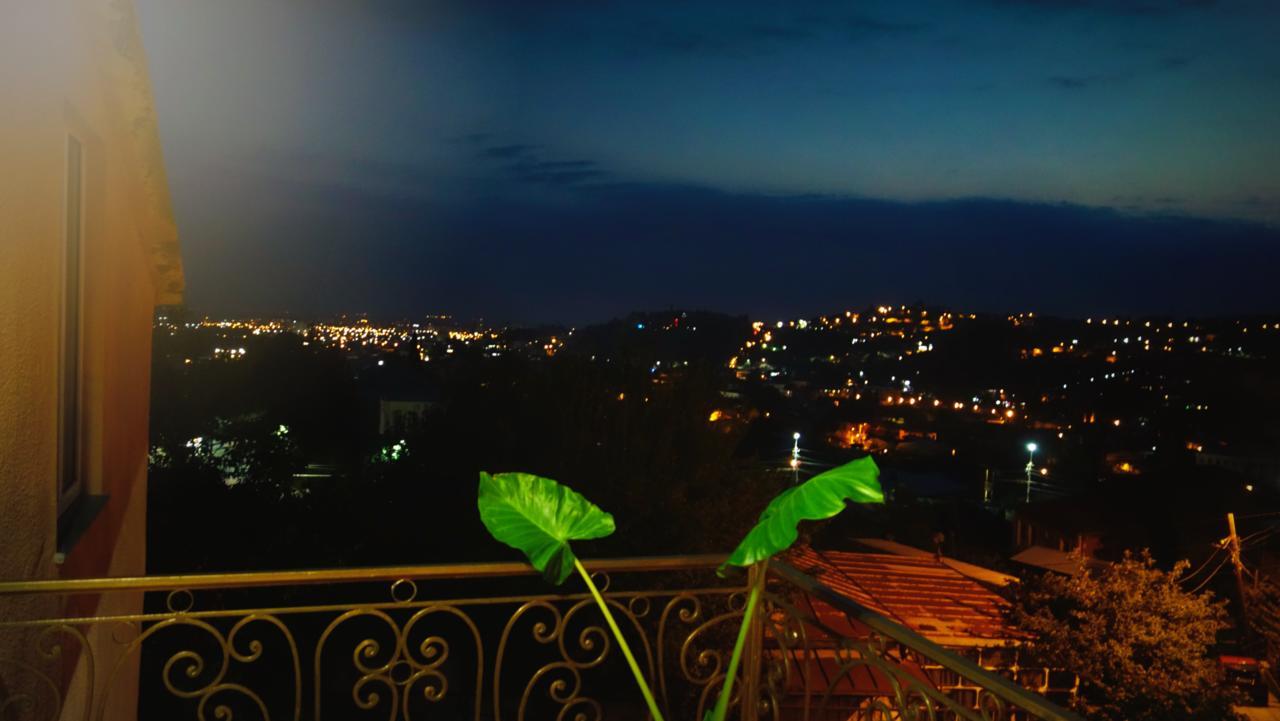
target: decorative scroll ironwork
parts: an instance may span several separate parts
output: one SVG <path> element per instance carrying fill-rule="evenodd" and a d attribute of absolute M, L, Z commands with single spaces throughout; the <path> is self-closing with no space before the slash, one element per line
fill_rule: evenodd
<path fill-rule="evenodd" d="M 440 718 L 497 721 L 599 721 L 647 716 L 596 605 L 587 594 L 544 595 L 510 592 L 542 589 L 522 565 L 500 574 L 493 566 L 372 569 L 362 575 L 353 571 L 250 574 L 57 583 L 0 584 L 0 604 L 18 594 L 148 592 L 146 605 L 135 613 L 0 621 L 0 719 L 106 719 L 114 704 L 137 693 L 140 718 L 193 718 L 201 721 Z M 821 591 L 791 569 L 774 569 L 735 689 L 731 715 L 751 721 L 942 720 L 1002 721 L 1026 718 L 1075 719 L 1035 696 L 923 643 L 877 627 L 859 638 L 838 633 L 807 612 L 805 598 Z M 744 614 L 745 588 L 710 574 L 718 558 L 628 560 L 594 568 L 608 601 L 669 719 L 702 719 L 724 684 L 729 651 Z M 500 592 L 474 596 L 477 588 Z"/>

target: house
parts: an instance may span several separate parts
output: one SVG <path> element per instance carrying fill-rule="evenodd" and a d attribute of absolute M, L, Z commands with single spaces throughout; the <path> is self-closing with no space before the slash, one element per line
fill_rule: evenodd
<path fill-rule="evenodd" d="M 1195 454 L 1195 462 L 1197 466 L 1226 470 L 1237 474 L 1250 481 L 1266 485 L 1273 489 L 1280 488 L 1280 455 L 1259 450 L 1252 452 L 1228 452 L 1224 450 L 1209 451 L 1199 450 Z"/>
<path fill-rule="evenodd" d="M 143 52 L 131 0 L 69 0 L 7 3 L 0 16 L 0 306 L 0 581 L 141 575 L 145 573 L 145 521 L 151 336 L 154 307 L 181 301 L 183 274 Z M 31 640 L 9 634 L 0 640 L 0 708 L 36 688 L 38 700 L 50 686 L 65 695 L 64 708 L 78 708 L 89 691 L 87 658 L 98 655 L 98 665 L 114 662 L 114 656 L 87 653 L 72 639 L 59 639 L 64 650 L 57 660 L 40 655 Z M 0 599 L 0 620 L 49 611 L 118 613 L 141 608 L 137 593 L 102 598 Z M 107 703 L 104 718 L 134 718 L 135 694 L 115 693 Z M 105 628 L 83 639 L 94 648 L 110 644 Z M 122 664 L 123 687 L 137 674 L 137 658 Z"/>
<path fill-rule="evenodd" d="M 419 397 L 409 398 L 379 398 L 379 416 L 378 433 L 383 436 L 416 432 L 423 426 L 428 416 L 440 407 L 438 402 Z"/>
<path fill-rule="evenodd" d="M 929 503 L 941 503 L 960 502 L 976 498 L 978 491 L 954 476 L 941 471 L 915 471 L 898 468 L 887 468 L 882 471 L 881 482 L 887 497 L 892 499 L 913 500 Z M 917 451 L 922 443 L 931 445 L 935 449 L 940 448 L 938 444 L 928 441 L 915 441 L 899 444 L 895 452 L 902 450 L 903 446 L 915 446 Z M 914 451 L 907 449 L 911 455 L 919 455 Z"/>
<path fill-rule="evenodd" d="M 1020 507 L 1013 514 L 1014 545 L 1019 551 L 1037 546 L 1053 549 L 1064 553 L 1079 550 L 1088 557 L 1109 545 L 1104 543 L 1108 529 L 1114 528 L 1118 522 L 1117 514 L 1112 507 L 1100 505 L 1096 497 L 1079 498 L 1061 498 Z"/>
<path fill-rule="evenodd" d="M 1078 550 L 1069 552 L 1038 545 L 1031 545 L 1012 556 L 1009 560 L 1035 571 L 1045 571 L 1061 575 L 1074 576 L 1082 572 L 1091 572 L 1106 567 L 1109 563 L 1099 559 L 1086 556 Z"/>
<path fill-rule="evenodd" d="M 378 434 L 384 436 L 397 436 L 421 432 L 429 417 L 442 408 L 440 387 L 425 376 L 416 364 L 397 364 L 371 368 L 363 377 L 369 406 L 376 406 Z"/>
<path fill-rule="evenodd" d="M 945 648 L 965 648 L 1005 645 L 1017 638 L 1004 620 L 1005 599 L 985 585 L 924 551 L 914 556 L 889 553 L 818 550 L 801 545 L 788 554 L 787 562 L 853 601 L 895 621 Z M 847 625 L 843 615 L 820 601 L 813 601 L 817 619 Z"/>
<path fill-rule="evenodd" d="M 1073 675 L 1041 667 L 1021 665 L 1016 648 L 1021 638 L 1007 618 L 1008 601 L 995 590 L 1017 580 L 1009 576 L 893 542 L 859 538 L 859 545 L 879 547 L 876 553 L 818 549 L 799 545 L 787 553 L 784 561 L 846 599 L 988 669 L 1017 680 L 1023 687 L 1064 700 L 1073 693 L 1077 682 Z M 866 700 L 893 694 L 895 683 L 874 664 L 856 665 L 842 675 L 839 653 L 833 648 L 817 648 L 788 683 L 789 695 L 801 698 L 816 689 L 831 689 L 832 707 L 851 711 L 862 707 Z M 902 653 L 897 664 L 899 671 L 947 694 L 960 703 L 976 709 L 980 690 L 955 674 L 923 658 Z M 821 639 L 834 633 L 843 638 L 867 639 L 873 636 L 871 629 L 844 611 L 818 598 L 803 596 L 795 600 L 813 620 L 814 627 L 804 633 L 808 639 Z"/>

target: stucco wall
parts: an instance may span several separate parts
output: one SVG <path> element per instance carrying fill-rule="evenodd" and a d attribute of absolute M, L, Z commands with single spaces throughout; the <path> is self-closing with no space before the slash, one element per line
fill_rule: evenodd
<path fill-rule="evenodd" d="M 145 70 L 131 5 L 127 0 L 67 0 L 36 2 L 0 2 L 0 580 L 36 579 L 141 574 L 145 572 L 145 487 L 148 426 L 151 320 L 156 300 L 172 301 L 181 290 L 181 274 Z M 108 496 L 107 504 L 60 565 L 54 561 L 57 548 L 58 361 L 61 349 L 66 161 L 67 134 L 75 134 L 84 144 L 82 368 L 84 493 Z M 4 660 L 31 658 L 30 638 L 0 631 L 0 702 L 23 682 Z M 0 596 L 0 622 L 59 611 L 60 600 Z M 82 662 L 74 653 L 51 671 L 65 685 Z M 140 604 L 137 598 L 103 599 L 101 610 L 127 610 Z"/>

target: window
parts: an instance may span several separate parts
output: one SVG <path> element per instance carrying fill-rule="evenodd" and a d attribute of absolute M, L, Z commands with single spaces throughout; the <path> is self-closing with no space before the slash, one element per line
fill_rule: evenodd
<path fill-rule="evenodd" d="M 82 491 L 81 454 L 82 439 L 81 428 L 81 324 L 83 273 L 82 266 L 83 226 L 83 143 L 74 136 L 68 136 L 66 160 L 66 175 L 63 256 L 63 286 L 61 332 L 61 356 L 59 360 L 59 411 L 58 510 L 60 515 L 73 505 Z"/>

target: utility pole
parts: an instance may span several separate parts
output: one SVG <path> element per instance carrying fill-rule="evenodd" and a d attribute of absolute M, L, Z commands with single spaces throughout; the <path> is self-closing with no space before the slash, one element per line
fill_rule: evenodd
<path fill-rule="evenodd" d="M 1233 565 L 1240 605 L 1240 615 L 1242 636 L 1247 636 L 1249 631 L 1246 604 L 1246 594 L 1243 576 L 1243 567 L 1241 559 L 1241 549 L 1235 523 L 1234 513 L 1229 512 L 1226 517 L 1228 526 L 1229 534 L 1225 541 L 1228 546 L 1231 561 Z"/>

